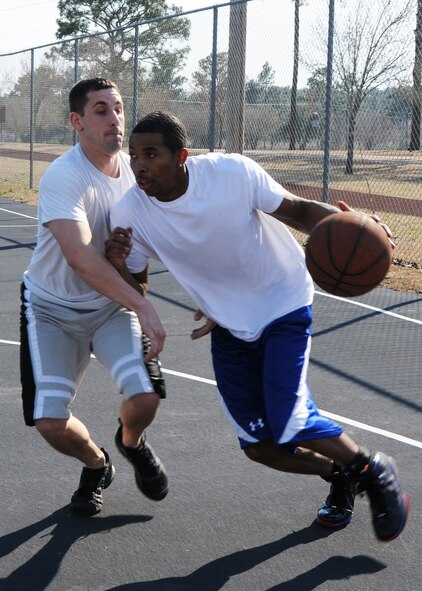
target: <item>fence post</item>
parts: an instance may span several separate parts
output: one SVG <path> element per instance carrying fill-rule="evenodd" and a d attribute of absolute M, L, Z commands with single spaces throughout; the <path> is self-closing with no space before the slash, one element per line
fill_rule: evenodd
<path fill-rule="evenodd" d="M 328 45 L 327 58 L 326 96 L 325 107 L 325 120 L 324 143 L 323 176 L 323 202 L 329 202 L 329 169 L 330 147 L 331 114 L 332 92 L 333 49 L 334 27 L 334 10 L 335 0 L 330 0 L 329 9 Z"/>
<path fill-rule="evenodd" d="M 79 74 L 79 39 L 75 39 L 74 48 L 74 82 L 75 84 L 78 80 Z M 77 133 L 75 129 L 73 127 L 72 136 L 72 142 L 74 146 L 77 142 Z"/>
<path fill-rule="evenodd" d="M 133 76 L 133 86 L 132 109 L 132 129 L 134 128 L 137 122 L 138 116 L 138 106 L 139 84 L 139 27 L 137 24 L 135 27 L 134 53 Z"/>
<path fill-rule="evenodd" d="M 34 176 L 34 156 L 33 151 L 34 137 L 35 119 L 34 115 L 35 103 L 35 94 L 34 89 L 35 79 L 35 66 L 34 49 L 31 49 L 31 66 L 30 89 L 30 155 L 30 180 L 29 185 L 32 190 L 34 186 L 33 178 Z"/>
<path fill-rule="evenodd" d="M 247 14 L 247 2 L 235 4 L 235 0 L 231 0 L 230 13 L 229 36 L 227 87 L 227 129 L 226 150 L 228 153 L 232 152 L 243 153 L 244 139 L 244 128 L 245 64 L 246 42 Z"/>
<path fill-rule="evenodd" d="M 212 55 L 211 87 L 210 108 L 209 131 L 209 151 L 213 152 L 215 148 L 216 111 L 216 96 L 217 74 L 217 49 L 218 27 L 218 7 L 213 7 L 213 32 Z"/>

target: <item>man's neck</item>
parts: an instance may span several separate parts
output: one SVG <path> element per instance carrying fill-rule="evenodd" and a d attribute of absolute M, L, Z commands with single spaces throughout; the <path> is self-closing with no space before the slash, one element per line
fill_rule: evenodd
<path fill-rule="evenodd" d="M 118 178 L 120 175 L 120 163 L 119 152 L 113 154 L 109 154 L 91 149 L 87 146 L 81 144 L 81 148 L 86 158 L 90 161 L 92 165 L 105 175 L 114 178 Z"/>

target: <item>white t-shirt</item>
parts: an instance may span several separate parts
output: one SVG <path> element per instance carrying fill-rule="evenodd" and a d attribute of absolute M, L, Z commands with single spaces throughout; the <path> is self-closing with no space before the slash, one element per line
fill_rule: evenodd
<path fill-rule="evenodd" d="M 240 155 L 214 153 L 186 159 L 190 184 L 185 194 L 170 202 L 161 202 L 145 193 L 135 184 L 111 210 L 111 226 L 133 227 L 133 247 L 126 264 L 133 274 L 145 269 L 149 257 L 162 261 L 204 314 L 232 332 L 236 337 L 249 341 L 255 340 L 270 322 L 300 307 L 312 303 L 313 283 L 306 269 L 304 252 L 285 225 L 263 212 L 274 212 L 282 202 L 284 189 L 252 160 Z"/>
<path fill-rule="evenodd" d="M 120 177 L 112 178 L 99 171 L 85 156 L 79 144 L 78 144 L 51 164 L 44 174 L 39 184 L 38 226 L 37 243 L 28 268 L 24 275 L 24 280 L 26 287 L 40 297 L 48 301 L 69 307 L 81 309 L 98 309 L 108 304 L 110 300 L 89 287 L 68 265 L 59 245 L 48 228 L 44 224 L 57 219 L 73 220 L 89 224 L 92 235 L 92 243 L 100 252 L 104 253 L 104 242 L 108 238 L 110 229 L 109 217 L 111 205 L 118 201 L 134 182 L 134 177 L 130 167 L 129 157 L 121 151 L 120 156 Z"/>

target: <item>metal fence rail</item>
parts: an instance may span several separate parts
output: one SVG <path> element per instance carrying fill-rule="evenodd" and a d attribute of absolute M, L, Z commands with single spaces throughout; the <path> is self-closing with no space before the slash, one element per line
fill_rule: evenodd
<path fill-rule="evenodd" d="M 292 112 L 292 94 L 295 58 L 295 3 L 290 0 L 235 0 L 206 8 L 132 24 L 112 31 L 82 36 L 51 44 L 0 56 L 0 188 L 7 195 L 7 186 L 16 181 L 29 189 L 34 188 L 49 162 L 77 140 L 68 123 L 68 91 L 75 81 L 85 76 L 106 76 L 118 83 L 125 101 L 127 117 L 127 134 L 141 115 L 156 109 L 169 110 L 186 123 L 191 153 L 219 150 L 242 151 L 257 161 L 282 184 L 304 197 L 336 201 L 341 198 L 354 206 L 379 213 L 392 228 L 397 241 L 396 257 L 418 266 L 422 266 L 422 159 L 420 151 L 410 151 L 412 68 L 415 48 L 408 41 L 415 24 L 412 11 L 395 33 L 408 42 L 388 47 L 390 52 L 402 51 L 401 62 L 408 66 L 400 71 L 400 84 L 393 75 L 383 84 L 369 92 L 360 105 L 353 130 L 353 171 L 349 170 L 350 106 L 336 66 L 336 52 L 347 32 L 338 29 L 335 2 L 331 0 L 316 13 L 311 3 L 300 8 L 298 79 L 295 108 Z M 157 65 L 145 43 L 149 31 L 169 21 L 187 29 L 190 35 L 184 40 L 167 41 L 166 54 Z M 175 56 L 187 54 L 175 70 Z"/>

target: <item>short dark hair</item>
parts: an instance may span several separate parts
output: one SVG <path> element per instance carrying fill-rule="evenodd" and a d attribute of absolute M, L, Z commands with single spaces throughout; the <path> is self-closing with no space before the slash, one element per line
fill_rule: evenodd
<path fill-rule="evenodd" d="M 141 118 L 132 131 L 132 134 L 149 133 L 162 133 L 164 145 L 168 147 L 172 153 L 174 153 L 186 147 L 187 141 L 186 129 L 181 121 L 176 117 L 170 113 L 159 111 L 155 111 Z"/>
<path fill-rule="evenodd" d="M 88 94 L 92 91 L 97 91 L 110 88 L 115 89 L 120 95 L 120 91 L 117 85 L 112 81 L 104 78 L 96 77 L 97 78 L 86 79 L 78 81 L 71 89 L 69 93 L 69 104 L 70 112 L 75 112 L 82 116 L 84 115 L 84 108 L 88 101 Z"/>

